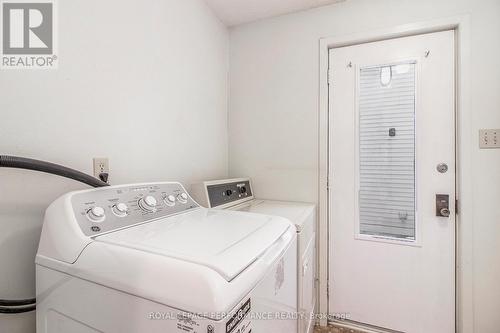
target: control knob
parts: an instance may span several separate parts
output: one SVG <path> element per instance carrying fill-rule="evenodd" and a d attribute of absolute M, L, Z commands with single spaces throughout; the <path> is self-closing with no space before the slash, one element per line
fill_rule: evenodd
<path fill-rule="evenodd" d="M 152 212 L 156 211 L 157 201 L 153 196 L 147 196 L 139 200 L 139 207 L 145 211 L 150 212 Z"/>
<path fill-rule="evenodd" d="M 105 210 L 101 207 L 97 206 L 92 208 L 87 211 L 87 217 L 93 222 L 99 222 L 97 223 L 104 221 L 105 217 Z"/>
<path fill-rule="evenodd" d="M 188 197 L 189 196 L 185 193 L 182 193 L 178 195 L 177 198 L 178 201 L 184 204 L 187 203 Z"/>
<path fill-rule="evenodd" d="M 128 206 L 124 203 L 118 203 L 112 207 L 112 210 L 115 215 L 119 217 L 123 217 L 127 215 L 128 215 Z"/>
<path fill-rule="evenodd" d="M 169 195 L 164 198 L 164 202 L 169 206 L 174 206 L 175 204 L 176 199 L 173 195 Z"/>

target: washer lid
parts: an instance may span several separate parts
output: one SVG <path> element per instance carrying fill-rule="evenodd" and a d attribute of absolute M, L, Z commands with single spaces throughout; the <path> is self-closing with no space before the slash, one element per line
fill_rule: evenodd
<path fill-rule="evenodd" d="M 235 211 L 199 209 L 194 211 L 166 218 L 96 237 L 96 241 L 122 246 L 159 255 L 163 255 L 208 267 L 216 271 L 229 282 L 256 260 L 292 226 L 285 218 Z"/>

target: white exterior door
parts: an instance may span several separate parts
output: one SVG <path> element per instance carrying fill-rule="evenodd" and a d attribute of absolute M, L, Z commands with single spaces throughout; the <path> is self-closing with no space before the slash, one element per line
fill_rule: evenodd
<path fill-rule="evenodd" d="M 455 83 L 454 31 L 446 31 L 332 49 L 330 53 L 329 124 L 329 175 L 330 179 L 329 206 L 329 313 L 332 319 L 346 318 L 352 323 L 358 323 L 409 333 L 455 333 Z"/>

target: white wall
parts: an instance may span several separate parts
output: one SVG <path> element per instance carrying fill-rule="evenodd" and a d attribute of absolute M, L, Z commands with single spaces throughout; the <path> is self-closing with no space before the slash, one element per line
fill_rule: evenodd
<path fill-rule="evenodd" d="M 58 2 L 59 32 L 59 69 L 51 71 L 0 71 L 0 154 L 11 154 L 49 160 L 92 174 L 92 157 L 110 157 L 112 184 L 147 181 L 178 180 L 188 184 L 198 179 L 227 177 L 227 115 L 228 31 L 201 0 L 173 0 L 121 1 L 74 0 Z M 18 170 L 0 169 L 0 298 L 34 297 L 34 260 L 44 209 L 51 201 L 64 192 L 86 186 L 53 176 Z M 0 316 L 0 331 L 23 332 L 14 328 L 6 329 L 7 316 Z"/>
<path fill-rule="evenodd" d="M 324 37 L 350 34 L 463 14 L 470 15 L 471 77 L 471 121 L 473 132 L 463 134 L 471 139 L 473 153 L 470 159 L 472 173 L 467 175 L 475 190 L 467 195 L 471 202 L 473 221 L 462 221 L 473 225 L 473 235 L 466 235 L 466 239 L 472 240 L 472 257 L 465 268 L 471 272 L 472 284 L 467 287 L 474 297 L 466 297 L 466 303 L 459 311 L 461 332 L 496 333 L 500 324 L 500 318 L 497 313 L 500 306 L 500 209 L 500 150 L 479 150 L 477 128 L 500 128 L 500 2 L 496 0 L 378 0 L 351 0 L 338 4 L 232 28 L 230 38 L 230 74 L 229 167 L 231 176 L 250 176 L 253 180 L 257 197 L 293 200 L 317 201 L 318 159 L 318 146 L 319 38 Z"/>

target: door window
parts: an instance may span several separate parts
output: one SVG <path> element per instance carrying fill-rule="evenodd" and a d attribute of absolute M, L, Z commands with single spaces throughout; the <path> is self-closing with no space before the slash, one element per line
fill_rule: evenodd
<path fill-rule="evenodd" d="M 401 63 L 360 68 L 358 97 L 359 115 L 359 234 L 364 235 L 402 239 L 411 241 L 416 239 L 416 217 L 415 154 L 415 110 L 416 96 L 415 61 Z"/>

